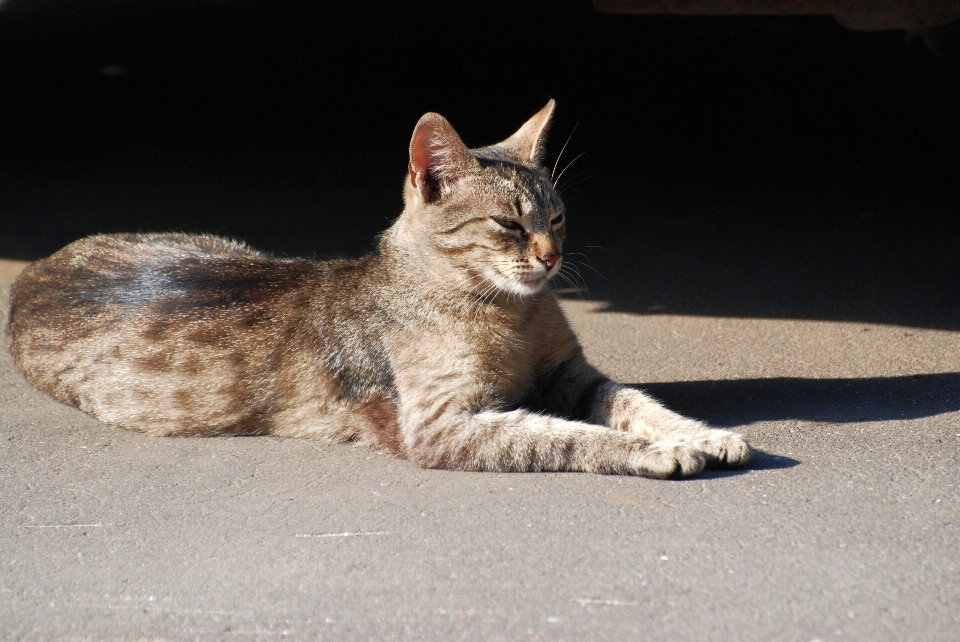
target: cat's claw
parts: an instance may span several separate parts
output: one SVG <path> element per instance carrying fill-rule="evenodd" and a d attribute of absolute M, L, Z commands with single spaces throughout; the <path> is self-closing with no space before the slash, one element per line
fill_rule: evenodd
<path fill-rule="evenodd" d="M 690 442 L 669 441 L 651 442 L 643 448 L 632 453 L 629 463 L 632 474 L 660 479 L 674 477 L 686 477 L 698 474 L 703 470 L 707 462 L 705 455 Z"/>
<path fill-rule="evenodd" d="M 747 463 L 752 458 L 753 450 L 743 436 L 731 431 L 716 429 L 707 429 L 694 436 L 689 442 L 704 454 L 708 465 L 712 467 L 738 467 Z"/>

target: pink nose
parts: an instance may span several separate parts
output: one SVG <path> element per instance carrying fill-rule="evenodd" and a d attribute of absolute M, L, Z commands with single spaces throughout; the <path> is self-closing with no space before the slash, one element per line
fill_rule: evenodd
<path fill-rule="evenodd" d="M 547 264 L 548 270 L 552 269 L 559 261 L 561 259 L 561 255 L 557 254 L 546 254 L 539 257 L 540 260 Z"/>

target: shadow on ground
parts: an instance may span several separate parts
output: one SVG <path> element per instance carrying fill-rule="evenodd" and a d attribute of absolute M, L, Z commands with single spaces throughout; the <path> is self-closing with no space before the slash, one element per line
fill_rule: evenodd
<path fill-rule="evenodd" d="M 842 379 L 814 379 L 786 378 L 675 382 L 634 385 L 659 399 L 672 409 L 718 426 L 735 427 L 763 421 L 801 420 L 839 423 L 915 419 L 960 410 L 960 373 L 943 373 L 884 378 Z"/>
<path fill-rule="evenodd" d="M 789 469 L 799 465 L 803 462 L 793 458 L 754 449 L 753 457 L 745 466 L 731 469 L 709 465 L 701 474 L 691 477 L 673 479 L 679 482 L 693 482 L 711 479 L 719 479 L 738 476 L 757 471 Z"/>

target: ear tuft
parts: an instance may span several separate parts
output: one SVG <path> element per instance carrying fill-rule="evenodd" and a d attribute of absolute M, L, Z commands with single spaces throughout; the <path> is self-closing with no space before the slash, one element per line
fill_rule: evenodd
<path fill-rule="evenodd" d="M 543 158 L 546 135 L 552 120 L 556 105 L 556 101 L 551 98 L 544 107 L 528 120 L 509 138 L 495 146 L 515 158 L 522 163 L 540 165 Z"/>
<path fill-rule="evenodd" d="M 440 197 L 440 185 L 442 181 L 456 179 L 475 161 L 450 123 L 441 115 L 434 113 L 427 113 L 417 123 L 410 144 L 410 177 L 413 185 L 419 189 L 428 203 Z"/>

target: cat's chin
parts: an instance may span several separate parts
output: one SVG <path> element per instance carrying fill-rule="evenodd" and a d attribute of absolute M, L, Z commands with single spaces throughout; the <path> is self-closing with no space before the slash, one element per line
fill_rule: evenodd
<path fill-rule="evenodd" d="M 507 293 L 522 296 L 531 296 L 541 291 L 549 280 L 550 275 L 548 271 L 543 277 L 533 280 L 526 280 L 522 281 L 504 276 L 498 272 L 491 270 L 484 275 L 500 290 Z"/>

